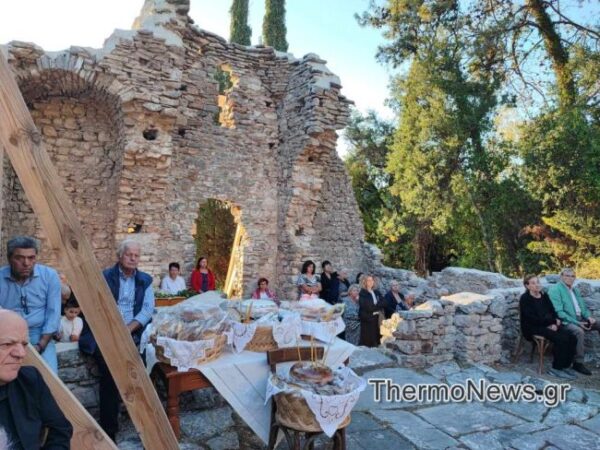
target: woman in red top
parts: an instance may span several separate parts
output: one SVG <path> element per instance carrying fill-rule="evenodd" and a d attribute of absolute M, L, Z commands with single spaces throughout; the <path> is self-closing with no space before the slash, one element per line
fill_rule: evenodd
<path fill-rule="evenodd" d="M 215 290 L 215 279 L 214 275 L 210 269 L 209 270 L 206 257 L 199 257 L 196 267 L 192 272 L 191 277 L 191 283 L 192 289 L 199 293 L 203 293 L 211 290 Z"/>
<path fill-rule="evenodd" d="M 252 295 L 252 299 L 263 299 L 272 300 L 279 304 L 279 302 L 274 291 L 270 290 L 268 287 L 269 283 L 267 278 L 262 277 L 258 279 L 257 288 Z"/>

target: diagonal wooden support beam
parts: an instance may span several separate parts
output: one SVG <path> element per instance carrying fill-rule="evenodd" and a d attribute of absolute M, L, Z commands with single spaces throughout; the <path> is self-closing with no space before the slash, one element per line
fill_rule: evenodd
<path fill-rule="evenodd" d="M 5 150 L 32 206 L 51 244 L 57 252 L 63 268 L 69 280 L 122 396 L 124 402 L 147 450 L 175 450 L 179 447 L 164 410 L 145 370 L 140 357 L 107 286 L 93 252 L 69 199 L 62 187 L 59 176 L 44 147 L 40 133 L 36 128 L 4 55 L 0 51 L 0 144 Z"/>
<path fill-rule="evenodd" d="M 94 419 L 80 403 L 72 393 L 52 371 L 38 353 L 29 344 L 24 364 L 36 367 L 40 372 L 43 377 L 59 407 L 73 426 L 73 435 L 71 441 L 71 449 L 77 449 L 112 450 L 118 450 L 118 448 L 110 439 Z"/>

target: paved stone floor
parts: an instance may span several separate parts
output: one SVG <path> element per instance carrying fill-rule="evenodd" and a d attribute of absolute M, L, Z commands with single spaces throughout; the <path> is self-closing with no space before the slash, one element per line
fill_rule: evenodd
<path fill-rule="evenodd" d="M 522 450 L 553 449 L 573 449 L 600 450 L 600 370 L 596 368 L 593 376 L 574 382 L 564 403 L 552 408 L 540 402 L 526 403 L 489 402 L 421 404 L 398 402 L 374 402 L 374 387 L 370 384 L 362 394 L 352 414 L 352 421 L 347 430 L 347 450 L 370 450 L 437 449 L 454 448 L 481 450 L 509 449 Z M 388 378 L 399 384 L 442 383 L 450 385 L 463 384 L 466 378 L 504 384 L 532 383 L 539 389 L 548 383 L 559 381 L 545 376 L 538 376 L 534 364 L 523 363 L 493 367 L 482 365 L 460 366 L 454 362 L 442 363 L 422 371 L 398 367 L 394 361 L 375 350 L 359 349 L 351 358 L 351 366 L 366 379 Z M 191 398 L 182 415 L 182 449 L 207 449 L 216 450 L 265 448 L 226 403 L 214 392 L 207 391 L 201 394 L 201 398 Z M 141 448 L 137 435 L 130 424 L 119 436 L 119 449 L 130 450 Z M 194 402 L 201 403 L 206 409 L 197 413 Z M 325 448 L 325 442 L 320 442 L 315 448 Z M 287 449 L 285 442 L 278 448 Z"/>

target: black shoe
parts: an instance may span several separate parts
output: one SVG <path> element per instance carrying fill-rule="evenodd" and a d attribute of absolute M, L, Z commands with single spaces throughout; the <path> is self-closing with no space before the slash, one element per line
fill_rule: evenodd
<path fill-rule="evenodd" d="M 572 367 L 574 370 L 582 374 L 587 375 L 592 375 L 592 372 L 581 363 L 574 363 Z"/>

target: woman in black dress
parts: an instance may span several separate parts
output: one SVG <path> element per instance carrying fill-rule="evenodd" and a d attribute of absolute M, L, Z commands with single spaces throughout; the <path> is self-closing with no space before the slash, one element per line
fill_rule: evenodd
<path fill-rule="evenodd" d="M 549 374 L 559 378 L 572 380 L 577 377 L 574 371 L 570 368 L 575 354 L 576 338 L 563 327 L 547 294 L 541 290 L 541 286 L 537 277 L 533 275 L 527 275 L 524 279 L 524 284 L 527 290 L 520 298 L 521 326 L 523 335 L 527 340 L 531 340 L 533 335 L 543 336 L 553 343 L 553 362 Z"/>
<path fill-rule="evenodd" d="M 381 295 L 375 288 L 375 281 L 373 275 L 364 275 L 361 280 L 361 288 L 359 296 L 360 339 L 360 344 L 369 347 L 377 347 L 380 343 L 379 317 L 382 312 L 383 306 Z"/>

